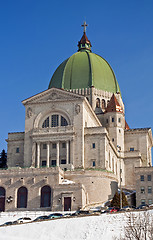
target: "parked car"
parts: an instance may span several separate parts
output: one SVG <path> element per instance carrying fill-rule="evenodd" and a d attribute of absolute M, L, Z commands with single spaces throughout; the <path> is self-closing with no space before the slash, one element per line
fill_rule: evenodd
<path fill-rule="evenodd" d="M 126 211 L 130 211 L 135 209 L 135 207 L 133 206 L 125 206 L 121 209 L 124 209 Z"/>
<path fill-rule="evenodd" d="M 88 210 L 79 210 L 77 211 L 73 213 L 72 212 L 72 216 L 85 215 L 91 214 L 90 213 L 90 211 Z"/>
<path fill-rule="evenodd" d="M 148 209 L 149 207 L 150 206 L 146 204 L 142 204 L 140 205 L 135 209 Z"/>
<path fill-rule="evenodd" d="M 24 218 L 20 218 L 13 222 L 13 224 L 23 223 L 27 223 L 32 221 L 33 220 L 29 217 L 22 217 Z"/>
<path fill-rule="evenodd" d="M 63 217 L 63 214 L 59 213 L 55 213 L 48 215 L 48 218 L 46 219 L 51 219 Z"/>
<path fill-rule="evenodd" d="M 3 223 L 5 224 L 0 225 L 1 226 L 5 226 L 12 225 L 14 223 L 10 221 L 8 222 Z"/>
<path fill-rule="evenodd" d="M 42 221 L 48 219 L 48 216 L 46 215 L 42 215 L 44 216 L 40 216 L 33 220 L 34 221 Z"/>
<path fill-rule="evenodd" d="M 68 217 L 72 216 L 72 213 L 66 213 L 62 216 L 64 217 Z"/>
<path fill-rule="evenodd" d="M 121 211 L 120 210 L 120 208 L 116 207 L 112 207 L 114 208 L 110 209 L 110 213 L 115 212 Z"/>
<path fill-rule="evenodd" d="M 114 207 L 110 207 L 106 209 L 103 213 L 109 213 L 113 208 Z"/>

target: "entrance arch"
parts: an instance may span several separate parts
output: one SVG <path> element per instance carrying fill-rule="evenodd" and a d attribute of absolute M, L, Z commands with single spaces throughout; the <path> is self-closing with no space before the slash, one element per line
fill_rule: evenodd
<path fill-rule="evenodd" d="M 5 211 L 5 189 L 2 187 L 0 187 L 0 212 L 3 211 Z"/>
<path fill-rule="evenodd" d="M 47 186 L 47 185 L 41 188 L 41 207 L 50 207 L 51 205 L 51 190 L 50 186 Z"/>
<path fill-rule="evenodd" d="M 18 189 L 17 198 L 17 208 L 27 208 L 27 201 L 28 191 L 26 187 L 21 187 Z"/>

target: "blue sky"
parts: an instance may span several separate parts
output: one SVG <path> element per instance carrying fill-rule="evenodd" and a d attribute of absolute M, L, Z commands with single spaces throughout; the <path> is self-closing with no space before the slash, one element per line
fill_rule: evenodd
<path fill-rule="evenodd" d="M 109 62 L 113 69 L 120 86 L 126 111 L 126 118 L 128 123 L 131 128 L 148 127 L 153 127 L 153 21 L 153 0 L 131 0 L 79 1 L 67 1 L 35 0 L 0 0 L 0 81 L 1 85 L 0 102 L 1 115 L 0 120 L 0 152 L 3 148 L 7 151 L 7 146 L 5 142 L 8 132 L 17 132 L 24 131 L 24 124 L 25 112 L 21 101 L 48 88 L 50 79 L 55 70 L 60 63 L 77 51 L 77 43 L 81 38 L 83 30 L 80 26 L 85 19 L 88 24 L 87 35 L 92 44 L 92 51 L 102 56 Z"/>

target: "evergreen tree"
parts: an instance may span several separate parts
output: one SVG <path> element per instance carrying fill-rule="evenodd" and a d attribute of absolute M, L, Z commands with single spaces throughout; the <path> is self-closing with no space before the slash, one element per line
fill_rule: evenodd
<path fill-rule="evenodd" d="M 120 207 L 120 196 L 118 192 L 116 192 L 111 202 L 111 207 Z"/>
<path fill-rule="evenodd" d="M 0 168 L 7 168 L 7 155 L 4 149 L 3 149 L 1 153 L 0 154 Z"/>
<path fill-rule="evenodd" d="M 117 192 L 116 192 L 111 202 L 111 207 L 119 207 L 120 209 L 120 194 Z M 124 192 L 122 190 L 122 207 L 127 206 L 128 206 L 128 202 Z"/>
<path fill-rule="evenodd" d="M 125 207 L 123 206 L 128 206 L 129 205 L 125 194 L 122 190 L 122 206 Z"/>

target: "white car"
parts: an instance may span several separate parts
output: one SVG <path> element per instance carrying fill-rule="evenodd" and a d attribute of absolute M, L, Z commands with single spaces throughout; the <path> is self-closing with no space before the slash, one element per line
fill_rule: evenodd
<path fill-rule="evenodd" d="M 32 219 L 28 217 L 22 217 L 24 218 L 20 218 L 13 222 L 14 224 L 21 223 L 27 223 L 32 221 Z"/>

